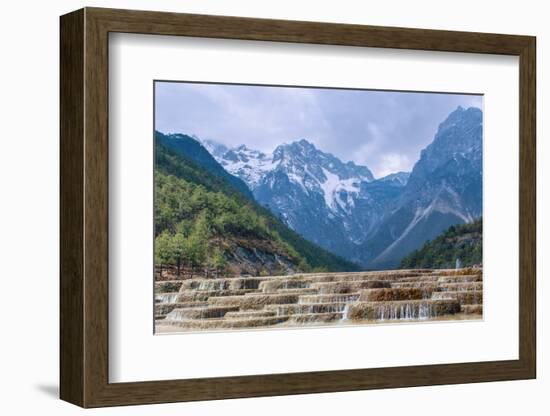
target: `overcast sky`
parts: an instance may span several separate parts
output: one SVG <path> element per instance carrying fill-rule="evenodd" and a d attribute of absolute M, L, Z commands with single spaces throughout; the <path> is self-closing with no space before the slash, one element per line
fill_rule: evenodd
<path fill-rule="evenodd" d="M 368 166 L 377 178 L 393 172 L 411 170 L 420 153 L 433 139 L 438 126 L 448 115 L 460 105 L 466 108 L 472 106 L 482 108 L 482 96 L 470 95 L 396 92 L 359 90 L 253 86 L 240 85 L 200 84 L 171 82 L 155 82 L 156 112 L 155 128 L 161 132 L 193 134 L 203 139 L 211 139 L 231 147 L 244 144 L 248 147 L 270 153 L 277 145 L 305 138 L 321 150 L 335 155 L 345 162 L 351 160 L 356 163 Z"/>

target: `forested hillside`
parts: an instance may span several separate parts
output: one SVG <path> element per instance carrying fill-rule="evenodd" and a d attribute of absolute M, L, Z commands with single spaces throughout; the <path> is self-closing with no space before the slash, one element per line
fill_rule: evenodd
<path fill-rule="evenodd" d="M 246 184 L 239 178 L 228 173 L 200 143 L 190 136 L 183 134 L 173 134 L 167 135 L 157 131 L 155 133 L 155 141 L 167 148 L 171 150 L 176 154 L 186 159 L 207 170 L 211 175 L 216 177 L 221 180 L 220 184 L 224 183 L 229 185 L 249 199 L 253 200 L 252 194 Z M 195 176 L 194 180 L 198 179 Z"/>
<path fill-rule="evenodd" d="M 461 267 L 468 267 L 482 264 L 482 218 L 470 223 L 457 225 L 449 227 L 445 232 L 432 241 L 428 241 L 419 249 L 412 252 L 401 261 L 400 268 L 432 268 L 436 269 L 445 268 L 455 268 L 458 260 Z"/>
<path fill-rule="evenodd" d="M 281 274 L 318 269 L 333 271 L 342 270 L 356 270 L 356 266 L 308 242 L 287 227 L 264 208 L 252 201 L 225 177 L 211 172 L 211 166 L 203 167 L 172 147 L 167 146 L 160 140 L 155 140 L 155 260 L 161 274 L 168 264 L 177 275 L 183 272 L 189 274 L 247 274 L 258 275 Z"/>

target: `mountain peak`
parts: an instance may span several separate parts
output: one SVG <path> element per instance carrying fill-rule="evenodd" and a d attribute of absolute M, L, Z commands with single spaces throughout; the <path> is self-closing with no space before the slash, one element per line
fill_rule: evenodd
<path fill-rule="evenodd" d="M 482 125 L 482 112 L 479 108 L 473 107 L 466 109 L 459 106 L 456 110 L 451 113 L 439 126 L 438 130 L 432 143 L 422 150 L 419 161 L 414 166 L 409 183 L 421 183 L 416 179 L 423 178 L 429 175 L 438 168 L 443 166 L 449 162 L 461 158 L 469 159 L 473 163 L 481 163 Z"/>
<path fill-rule="evenodd" d="M 450 113 L 446 119 L 439 125 L 438 133 L 450 127 L 453 127 L 460 123 L 481 124 L 482 120 L 482 112 L 479 108 L 475 107 L 470 107 L 466 109 L 459 105 L 456 110 Z"/>
<path fill-rule="evenodd" d="M 306 153 L 314 152 L 318 152 L 318 149 L 312 143 L 305 139 L 300 139 L 287 144 L 287 143 L 280 145 L 276 148 L 274 154 L 278 151 L 285 151 L 289 150 L 293 152 Z"/>

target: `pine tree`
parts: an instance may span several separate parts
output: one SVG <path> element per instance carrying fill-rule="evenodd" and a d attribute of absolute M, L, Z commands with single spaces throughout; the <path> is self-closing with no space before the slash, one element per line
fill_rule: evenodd
<path fill-rule="evenodd" d="M 177 271 L 178 278 L 180 275 L 181 266 L 184 265 L 186 257 L 187 251 L 187 240 L 182 233 L 177 233 L 172 237 L 172 241 L 173 259 L 176 263 Z"/>
<path fill-rule="evenodd" d="M 225 269 L 227 262 L 223 250 L 218 247 L 216 247 L 213 252 L 212 257 L 212 263 L 215 269 L 216 273 L 216 277 L 219 277 L 220 273 L 226 271 L 223 269 Z"/>
<path fill-rule="evenodd" d="M 168 231 L 163 231 L 155 240 L 155 262 L 159 267 L 160 271 L 160 275 L 162 278 L 163 266 L 173 263 L 175 259 L 174 256 L 174 247 L 172 237 Z"/>

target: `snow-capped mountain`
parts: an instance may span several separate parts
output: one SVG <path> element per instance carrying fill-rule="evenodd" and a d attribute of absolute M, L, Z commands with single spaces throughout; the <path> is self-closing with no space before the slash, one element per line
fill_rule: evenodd
<path fill-rule="evenodd" d="M 242 145 L 230 149 L 213 141 L 202 141 L 203 145 L 227 172 L 245 182 L 256 200 L 277 215 L 290 227 L 309 240 L 332 252 L 370 268 L 382 268 L 397 267 L 400 259 L 453 224 L 468 222 L 482 215 L 481 193 L 482 179 L 481 153 L 482 113 L 478 108 L 463 109 L 459 107 L 440 125 L 433 142 L 421 152 L 421 156 L 411 172 L 397 172 L 376 180 L 368 167 L 349 162 L 343 162 L 332 154 L 323 152 L 305 139 L 278 146 L 272 153 L 264 153 Z"/>
<path fill-rule="evenodd" d="M 373 181 L 374 177 L 366 166 L 359 166 L 352 162 L 344 163 L 334 156 L 316 149 L 314 145 L 304 139 L 292 143 L 278 146 L 273 153 L 269 154 L 250 149 L 243 145 L 229 150 L 222 155 L 217 157 L 222 166 L 229 172 L 245 181 L 253 192 L 260 188 L 271 188 L 275 185 L 273 172 L 284 173 L 290 183 L 299 187 L 307 194 L 317 193 L 323 197 L 327 209 L 336 213 L 339 209 L 348 210 L 353 202 L 348 200 L 350 195 L 360 193 L 360 183 Z"/>
<path fill-rule="evenodd" d="M 265 175 L 276 167 L 277 163 L 273 161 L 273 155 L 268 155 L 256 150 L 249 149 L 244 145 L 229 150 L 222 155 L 218 157 L 218 161 L 226 170 L 234 175 L 239 177 L 245 181 L 252 191 L 258 186 Z"/>
<path fill-rule="evenodd" d="M 381 214 L 389 201 L 395 198 L 406 182 L 407 174 L 402 173 L 376 181 L 368 167 L 349 162 L 345 163 L 333 155 L 322 151 L 306 140 L 302 140 L 278 146 L 272 153 L 267 154 L 242 145 L 228 150 L 222 155 L 215 156 L 219 163 L 229 172 L 246 182 L 258 202 L 267 207 L 292 228 L 308 239 L 335 253 L 348 257 L 351 250 L 364 241 L 380 220 Z M 214 149 L 214 143 L 205 143 L 205 147 Z"/>

